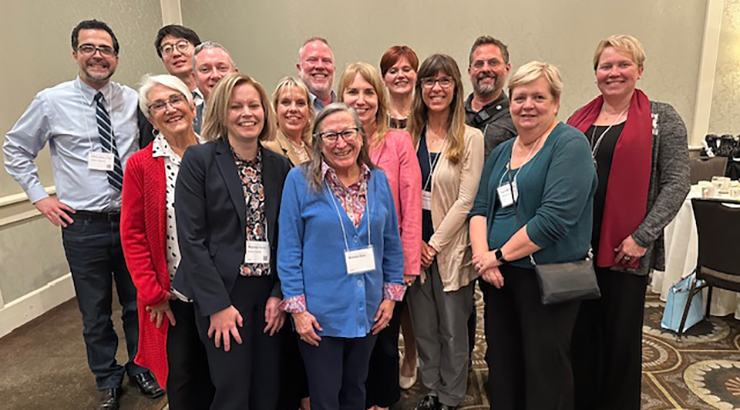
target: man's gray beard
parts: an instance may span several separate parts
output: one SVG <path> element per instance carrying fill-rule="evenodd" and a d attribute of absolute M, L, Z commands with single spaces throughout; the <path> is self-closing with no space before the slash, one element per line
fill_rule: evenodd
<path fill-rule="evenodd" d="M 496 90 L 496 85 L 495 83 L 491 85 L 482 85 L 478 82 L 474 82 L 474 88 L 475 94 L 482 95 L 489 95 L 495 92 Z"/>

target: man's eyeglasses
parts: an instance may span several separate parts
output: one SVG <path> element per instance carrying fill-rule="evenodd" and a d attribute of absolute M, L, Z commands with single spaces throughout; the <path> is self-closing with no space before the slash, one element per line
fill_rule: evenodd
<path fill-rule="evenodd" d="M 349 142 L 354 140 L 358 136 L 359 132 L 359 128 L 353 127 L 337 132 L 325 132 L 317 134 L 318 137 L 322 138 L 323 141 L 333 144 L 337 142 L 340 136 L 344 139 L 345 142 Z"/>
<path fill-rule="evenodd" d="M 441 78 L 427 77 L 422 79 L 421 82 L 423 87 L 427 89 L 432 89 L 437 82 L 443 88 L 449 88 L 453 83 L 453 78 L 446 76 Z"/>
<path fill-rule="evenodd" d="M 497 67 L 502 64 L 501 63 L 498 59 L 492 58 L 494 59 L 484 60 L 475 60 L 471 65 L 475 70 L 479 70 L 483 69 L 485 64 L 487 63 L 490 67 Z"/>
<path fill-rule="evenodd" d="M 105 57 L 111 57 L 117 54 L 116 53 L 113 48 L 106 46 L 96 46 L 89 44 L 84 44 L 77 47 L 77 51 L 83 55 L 87 56 L 90 55 L 94 55 L 97 50 L 101 55 Z"/>
<path fill-rule="evenodd" d="M 181 106 L 185 103 L 186 99 L 183 95 L 176 95 L 178 96 L 173 96 L 169 98 L 169 100 L 162 101 L 158 101 L 152 104 L 147 107 L 150 113 L 155 114 L 162 112 L 165 108 L 167 104 L 168 104 L 174 108 L 177 106 Z"/>
<path fill-rule="evenodd" d="M 176 48 L 180 53 L 184 53 L 188 50 L 190 43 L 189 41 L 183 39 L 173 44 L 167 44 L 160 47 L 160 51 L 164 57 L 173 53 Z"/>

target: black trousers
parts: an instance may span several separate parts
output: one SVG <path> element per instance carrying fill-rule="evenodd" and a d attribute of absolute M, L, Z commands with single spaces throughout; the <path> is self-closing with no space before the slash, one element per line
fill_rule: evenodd
<path fill-rule="evenodd" d="M 170 300 L 170 307 L 176 319 L 176 325 L 168 328 L 167 344 L 168 366 L 169 373 L 166 387 L 169 407 L 170 410 L 204 410 L 210 407 L 215 391 L 210 376 L 205 346 L 201 340 L 197 329 L 195 312 L 193 304 L 177 300 Z"/>
<path fill-rule="evenodd" d="M 306 367 L 312 410 L 365 410 L 365 386 L 371 353 L 376 340 L 376 336 L 368 335 L 361 338 L 342 338 L 323 336 L 318 347 L 312 346 L 304 342 L 299 342 L 299 348 Z"/>
<path fill-rule="evenodd" d="M 539 287 L 534 270 L 503 265 L 500 270 L 506 282 L 500 290 L 484 282 L 486 309 L 485 325 L 488 347 L 486 358 L 489 368 L 489 377 L 487 389 L 491 410 L 573 410 L 573 381 L 570 358 L 571 335 L 578 310 L 579 301 L 543 306 L 540 299 Z"/>
<path fill-rule="evenodd" d="M 299 338 L 294 328 L 291 318 L 288 317 L 285 324 L 279 333 L 281 340 L 280 371 L 280 391 L 278 405 L 278 410 L 296 410 L 300 408 L 301 403 L 301 399 L 309 397 L 308 384 L 305 366 L 298 347 Z"/>
<path fill-rule="evenodd" d="M 148 371 L 133 362 L 137 352 L 139 331 L 138 326 L 136 291 L 125 262 L 121 244 L 118 219 L 87 213 L 80 212 L 70 215 L 75 222 L 62 229 L 63 245 L 72 276 L 78 304 L 83 323 L 83 336 L 86 346 L 88 365 L 95 377 L 98 390 L 102 390 L 120 387 L 125 372 L 132 376 Z M 128 360 L 123 367 L 116 360 L 119 339 L 111 321 L 114 279 L 119 301 L 122 307 L 122 318 L 128 356 Z"/>
<path fill-rule="evenodd" d="M 647 277 L 613 271 L 607 268 L 596 268 L 597 278 L 602 295 L 600 299 L 585 301 L 581 304 L 573 335 L 572 345 L 575 386 L 576 409 L 591 410 L 639 410 L 641 405 L 642 347 L 642 331 Z"/>
<path fill-rule="evenodd" d="M 237 344 L 232 338 L 230 352 L 225 352 L 222 343 L 220 348 L 216 348 L 214 341 L 206 335 L 210 324 L 210 317 L 201 314 L 196 303 L 195 309 L 198 332 L 206 350 L 212 383 L 216 389 L 210 410 L 274 410 L 277 405 L 279 390 L 279 373 L 280 339 L 277 335 L 271 337 L 263 332 L 265 325 L 265 305 L 269 297 L 272 285 L 270 277 L 245 277 L 240 276 L 236 280 L 231 296 L 232 305 L 239 311 L 243 319 L 243 327 L 238 329 L 243 343 Z"/>
<path fill-rule="evenodd" d="M 395 303 L 394 311 L 389 326 L 378 333 L 376 342 L 371 355 L 366 385 L 366 409 L 374 406 L 389 407 L 400 399 L 401 393 L 399 382 L 399 357 L 398 344 L 401 313 L 405 305 L 405 301 Z"/>

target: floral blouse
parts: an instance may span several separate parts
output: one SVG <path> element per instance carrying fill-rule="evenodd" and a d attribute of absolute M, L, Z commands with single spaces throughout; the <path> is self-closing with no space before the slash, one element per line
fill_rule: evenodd
<path fill-rule="evenodd" d="M 257 149 L 257 154 L 255 158 L 251 160 L 243 160 L 232 148 L 231 150 L 241 182 L 247 210 L 246 221 L 246 237 L 248 241 L 267 241 L 267 221 L 265 213 L 265 198 L 262 174 L 262 157 L 261 150 Z M 249 263 L 243 262 L 240 267 L 240 274 L 243 276 L 265 276 L 271 274 L 270 263 Z"/>

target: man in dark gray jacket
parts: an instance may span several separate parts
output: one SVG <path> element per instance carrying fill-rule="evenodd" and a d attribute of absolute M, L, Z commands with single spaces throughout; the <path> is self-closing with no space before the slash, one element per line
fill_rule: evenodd
<path fill-rule="evenodd" d="M 510 115 L 508 99 L 503 89 L 511 68 L 507 46 L 501 41 L 490 36 L 480 36 L 475 41 L 470 51 L 468 72 L 473 88 L 473 93 L 469 95 L 465 102 L 466 124 L 479 129 L 484 134 L 485 142 L 485 158 L 489 155 L 498 144 L 516 136 L 516 132 Z"/>

